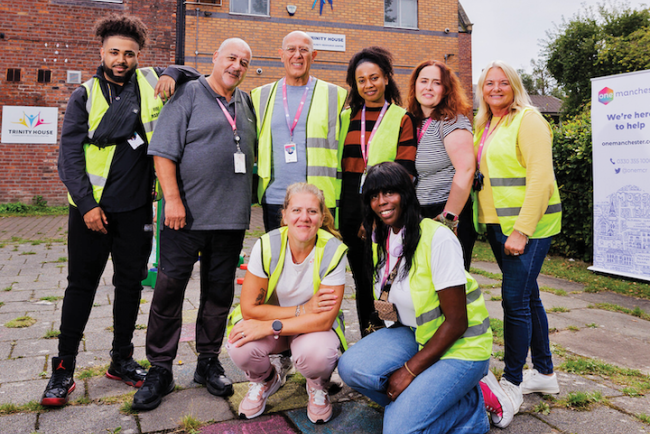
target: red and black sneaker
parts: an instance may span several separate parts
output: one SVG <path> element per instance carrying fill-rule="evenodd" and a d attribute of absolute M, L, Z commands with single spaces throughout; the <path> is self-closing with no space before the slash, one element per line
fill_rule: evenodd
<path fill-rule="evenodd" d="M 123 348 L 118 352 L 111 351 L 112 361 L 106 373 L 106 376 L 111 379 L 123 381 L 126 384 L 133 387 L 140 388 L 144 382 L 147 372 L 145 368 L 144 368 L 134 360 L 132 356 L 133 352 L 133 344 L 128 347 Z"/>
<path fill-rule="evenodd" d="M 41 405 L 46 406 L 63 406 L 68 402 L 69 396 L 75 389 L 76 385 L 73 378 L 75 366 L 75 360 L 74 356 L 66 356 L 62 357 L 52 357 L 52 375 L 42 396 Z"/>

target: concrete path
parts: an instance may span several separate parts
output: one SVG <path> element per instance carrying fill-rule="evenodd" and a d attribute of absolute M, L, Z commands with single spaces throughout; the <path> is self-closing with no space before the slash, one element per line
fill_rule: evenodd
<path fill-rule="evenodd" d="M 161 406 L 154 411 L 131 414 L 123 408 L 130 402 L 134 389 L 103 376 L 112 339 L 112 263 L 108 264 L 95 298 L 95 303 L 77 359 L 76 389 L 71 396 L 71 405 L 50 411 L 37 405 L 50 374 L 49 360 L 57 351 L 57 340 L 46 337 L 59 328 L 61 301 L 66 284 L 67 256 L 65 243 L 50 240 L 64 237 L 68 222 L 66 217 L 0 218 L 0 377 L 0 433 L 107 433 L 136 434 L 170 432 L 192 432 L 189 425 L 183 430 L 183 420 L 202 423 L 197 433 L 381 433 L 382 410 L 347 387 L 333 391 L 334 417 L 325 425 L 312 425 L 306 417 L 306 394 L 303 377 L 292 376 L 278 393 L 270 398 L 264 415 L 252 421 L 240 421 L 234 414 L 248 387 L 245 378 L 224 353 L 222 359 L 227 375 L 236 382 L 235 395 L 228 399 L 216 398 L 192 380 L 195 367 L 194 324 L 199 304 L 198 264 L 186 293 L 181 343 L 174 367 L 177 390 L 165 398 Z M 638 381 L 650 382 L 650 322 L 628 315 L 591 308 L 595 303 L 611 303 L 632 309 L 637 306 L 650 313 L 650 302 L 610 293 L 590 294 L 583 291 L 581 285 L 541 275 L 539 285 L 565 291 L 566 295 L 543 292 L 543 299 L 549 314 L 552 342 L 556 345 L 556 367 L 574 356 L 598 359 L 619 367 L 636 369 L 647 375 Z M 520 413 L 506 430 L 493 428 L 490 433 L 650 433 L 650 426 L 639 419 L 650 416 L 650 396 L 638 396 L 610 373 L 605 376 L 557 370 L 562 392 L 555 403 L 536 394 L 526 396 Z M 145 360 L 144 346 L 148 313 L 153 290 L 145 286 L 134 339 L 136 360 Z M 359 341 L 352 277 L 348 275 L 343 307 L 346 317 L 348 342 Z M 499 282 L 477 275 L 492 318 L 502 319 Z M 570 392 L 599 392 L 603 399 L 583 412 L 570 409 L 563 405 Z M 245 241 L 244 252 L 249 252 L 255 240 L 262 232 L 261 208 L 254 208 L 250 231 Z M 10 321 L 26 315 L 36 321 L 29 327 L 9 328 Z M 503 367 L 501 346 L 495 345 L 492 365 L 497 371 Z M 473 267 L 499 274 L 495 263 L 475 263 Z"/>

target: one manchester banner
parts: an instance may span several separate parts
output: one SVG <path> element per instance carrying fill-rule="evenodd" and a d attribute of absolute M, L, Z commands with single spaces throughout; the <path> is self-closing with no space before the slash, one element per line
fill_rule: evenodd
<path fill-rule="evenodd" d="M 592 122 L 594 213 L 594 263 L 591 270 L 646 280 L 650 280 L 650 70 L 592 79 Z"/>
<path fill-rule="evenodd" d="M 58 107 L 11 106 L 3 106 L 2 126 L 1 137 L 1 143 L 26 144 L 57 144 Z"/>

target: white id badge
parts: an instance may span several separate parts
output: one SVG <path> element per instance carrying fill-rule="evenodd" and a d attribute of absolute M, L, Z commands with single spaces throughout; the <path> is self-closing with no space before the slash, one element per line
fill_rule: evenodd
<path fill-rule="evenodd" d="M 363 186 L 365 182 L 366 177 L 366 173 L 364 170 L 364 174 L 363 172 L 360 183 L 359 191 L 360 195 L 362 192 Z"/>
<path fill-rule="evenodd" d="M 246 167 L 245 154 L 241 152 L 238 152 L 234 153 L 234 161 L 235 173 L 240 173 L 245 174 L 246 172 Z"/>
<path fill-rule="evenodd" d="M 133 136 L 129 139 L 128 138 L 128 142 L 134 150 L 136 149 L 144 143 L 143 139 L 136 133 L 138 132 L 134 132 Z"/>
<path fill-rule="evenodd" d="M 297 148 L 295 143 L 289 143 L 285 145 L 284 144 L 285 162 L 288 163 L 293 163 L 298 161 L 297 158 Z"/>

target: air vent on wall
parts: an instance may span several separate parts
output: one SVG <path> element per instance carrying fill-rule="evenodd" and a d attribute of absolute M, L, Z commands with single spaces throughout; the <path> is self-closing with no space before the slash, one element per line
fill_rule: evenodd
<path fill-rule="evenodd" d="M 80 84 L 81 82 L 81 71 L 67 71 L 67 83 L 72 84 Z"/>

